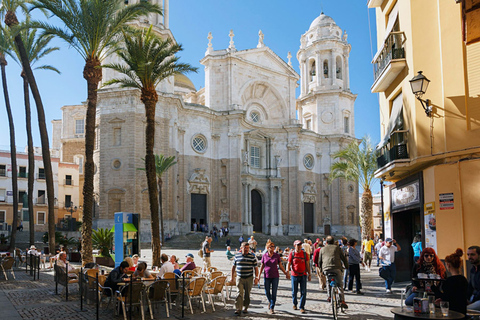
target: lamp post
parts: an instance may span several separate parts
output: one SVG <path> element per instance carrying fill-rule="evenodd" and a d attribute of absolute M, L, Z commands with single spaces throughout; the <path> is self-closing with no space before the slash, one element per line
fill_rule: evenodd
<path fill-rule="evenodd" d="M 424 76 L 422 71 L 418 71 L 418 74 L 413 78 L 409 81 L 411 86 L 412 91 L 416 98 L 420 101 L 423 108 L 427 116 L 427 117 L 431 117 L 432 108 L 430 99 L 424 100 L 423 101 L 422 97 L 425 93 L 428 87 L 430 80 Z"/>

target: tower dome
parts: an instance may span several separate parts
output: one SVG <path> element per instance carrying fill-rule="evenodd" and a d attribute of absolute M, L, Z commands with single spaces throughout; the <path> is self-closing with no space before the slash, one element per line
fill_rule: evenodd
<path fill-rule="evenodd" d="M 310 29 L 314 29 L 318 26 L 324 26 L 334 24 L 336 25 L 335 21 L 331 17 L 326 15 L 322 12 L 318 17 L 314 19 L 310 26 L 309 31 Z"/>

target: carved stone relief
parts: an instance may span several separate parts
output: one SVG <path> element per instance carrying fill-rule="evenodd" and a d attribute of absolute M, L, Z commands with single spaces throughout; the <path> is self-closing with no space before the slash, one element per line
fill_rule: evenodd
<path fill-rule="evenodd" d="M 209 194 L 210 192 L 210 182 L 208 177 L 205 173 L 205 169 L 196 168 L 188 181 L 188 192 L 190 193 L 203 194 Z"/>

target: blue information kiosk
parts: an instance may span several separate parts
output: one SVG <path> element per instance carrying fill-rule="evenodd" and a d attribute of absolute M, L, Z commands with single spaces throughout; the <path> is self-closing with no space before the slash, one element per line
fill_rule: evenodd
<path fill-rule="evenodd" d="M 140 218 L 139 214 L 135 213 L 118 212 L 114 214 L 115 222 L 111 232 L 114 232 L 115 254 L 115 267 L 118 267 L 125 257 L 134 255 L 135 254 L 140 254 L 139 241 L 139 222 Z"/>

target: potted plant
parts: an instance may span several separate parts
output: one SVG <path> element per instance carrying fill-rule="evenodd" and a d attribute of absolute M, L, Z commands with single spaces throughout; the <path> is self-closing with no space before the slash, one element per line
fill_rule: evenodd
<path fill-rule="evenodd" d="M 114 267 L 114 261 L 111 256 L 110 253 L 112 246 L 114 235 L 108 228 L 101 228 L 97 230 L 93 230 L 92 237 L 92 244 L 94 249 L 100 250 L 99 256 L 94 256 L 94 260 L 97 264 L 106 266 L 110 267 Z"/>

